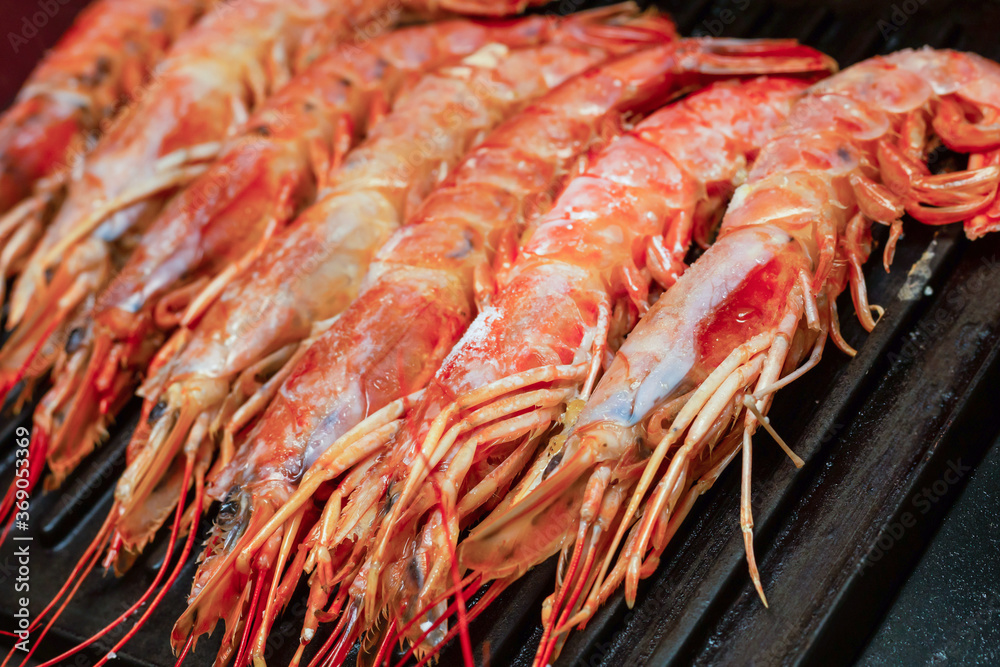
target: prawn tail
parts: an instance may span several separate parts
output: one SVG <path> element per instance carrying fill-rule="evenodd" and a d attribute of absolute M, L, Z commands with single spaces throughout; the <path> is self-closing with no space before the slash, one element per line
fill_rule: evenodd
<path fill-rule="evenodd" d="M 967 237 L 971 240 L 980 238 L 991 232 L 1000 231 L 1000 197 L 996 196 L 1000 192 L 1000 188 L 995 188 L 987 205 L 982 208 L 981 212 L 966 219 L 964 224 Z M 1000 166 L 1000 148 L 969 156 L 970 168 L 974 165 L 980 168 L 992 166 Z"/>
<path fill-rule="evenodd" d="M 628 1 L 578 12 L 567 17 L 561 29 L 566 31 L 581 43 L 607 48 L 608 44 L 616 42 L 625 45 L 653 44 L 676 40 L 678 36 L 675 25 L 670 18 L 653 9 L 642 11 L 635 2 Z"/>

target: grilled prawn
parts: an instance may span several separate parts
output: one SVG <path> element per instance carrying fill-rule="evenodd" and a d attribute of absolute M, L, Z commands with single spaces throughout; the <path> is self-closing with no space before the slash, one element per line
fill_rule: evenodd
<path fill-rule="evenodd" d="M 254 253 L 246 265 L 244 282 L 229 280 L 221 298 L 221 312 L 208 308 L 202 321 L 208 325 L 191 330 L 183 328 L 163 352 L 161 359 L 182 363 L 183 342 L 190 337 L 194 344 L 207 342 L 211 349 L 221 353 L 224 358 L 208 357 L 201 368 L 210 373 L 219 362 L 227 363 L 228 347 L 214 343 L 218 325 L 241 299 L 238 289 L 259 289 L 262 272 L 273 269 L 272 277 L 278 287 L 288 287 L 287 278 L 300 277 L 299 288 L 313 299 L 291 313 L 293 320 L 299 313 L 322 313 L 324 308 L 335 308 L 340 302 L 335 298 L 327 301 L 315 290 L 316 286 L 334 296 L 340 283 L 326 286 L 326 280 L 344 269 L 343 261 L 351 258 L 352 246 L 335 231 L 348 220 L 363 230 L 367 212 L 386 214 L 417 196 L 414 187 L 433 180 L 437 170 L 508 109 L 539 86 L 549 85 L 543 77 L 529 82 L 518 81 L 513 69 L 505 69 L 504 48 L 495 42 L 500 39 L 515 44 L 533 44 L 550 38 L 553 19 L 534 18 L 521 21 L 481 25 L 470 22 L 446 22 L 409 30 L 377 40 L 363 47 L 344 46 L 339 60 L 316 66 L 325 74 L 336 69 L 338 83 L 323 103 L 325 111 L 338 108 L 345 114 L 358 108 L 343 108 L 352 99 L 339 77 L 348 77 L 362 90 L 384 84 L 389 92 L 416 70 L 487 45 L 466 63 L 444 71 L 439 77 L 407 89 L 403 110 L 378 122 L 366 143 L 341 170 L 330 164 L 324 173 L 331 178 L 324 188 L 326 207 L 314 212 L 310 222 L 274 241 L 274 254 Z M 168 465 L 155 469 L 149 478 L 138 477 L 140 485 L 127 487 L 138 479 L 127 472 L 119 487 L 118 499 L 106 523 L 89 548 L 82 565 L 62 592 L 70 591 L 71 582 L 88 573 L 113 530 L 118 532 L 108 560 L 124 567 L 170 512 L 177 500 L 176 494 L 193 483 L 201 488 L 206 473 L 205 454 L 215 442 L 205 438 L 196 469 L 194 457 L 186 457 L 179 469 L 169 469 L 174 450 L 159 452 Z M 156 283 L 133 279 L 132 283 L 118 281 L 109 293 L 121 288 L 127 295 L 121 298 L 119 313 L 110 308 L 111 325 L 115 317 L 126 318 L 130 304 L 140 303 L 147 294 L 155 296 Z M 544 71 L 558 81 L 563 68 L 579 70 L 587 54 L 575 54 L 568 49 L 543 55 L 558 61 Z M 149 471 L 147 466 L 163 464 L 155 458 L 142 459 L 145 432 L 138 432 L 129 453 L 132 473 Z M 308 253 L 319 250 L 315 242 L 324 231 L 327 235 L 327 265 L 317 260 L 306 273 L 295 252 Z M 436 157 L 424 170 L 403 171 L 407 157 L 422 149 L 436 151 Z M 187 189 L 167 212 L 185 213 L 183 203 L 199 206 L 199 189 Z M 174 545 L 182 529 L 180 513 L 184 505 L 178 505 L 170 545 Z M 175 308 L 153 309 L 146 317 L 164 316 L 169 325 L 175 313 Z M 414 135 L 414 111 L 430 117 L 424 129 Z M 190 228 L 182 216 L 180 223 L 168 217 L 167 232 Z M 169 277 L 178 268 L 169 262 L 153 275 L 157 278 Z M 124 356 L 119 356 L 102 373 L 116 372 Z M 199 239 L 194 251 L 182 245 L 183 252 L 205 251 L 205 240 Z M 207 216 L 219 210 L 196 207 L 195 214 Z M 220 233 L 226 228 L 224 216 L 211 231 Z M 527 57 L 514 53 L 512 62 L 524 65 Z M 286 343 L 285 332 L 277 330 L 279 346 Z M 160 583 L 159 577 L 145 597 L 135 605 L 140 605 Z M 281 136 L 277 127 L 264 133 L 276 138 Z M 266 331 L 255 341 L 267 346 Z M 250 134 L 259 135 L 257 124 L 251 123 Z M 183 556 L 166 586 L 177 576 Z M 280 108 L 284 93 L 271 105 Z M 144 620 L 155 606 L 155 599 L 143 616 Z M 255 319 L 238 321 L 238 325 L 253 324 Z M 222 170 L 228 162 L 225 158 L 216 167 Z M 182 253 L 171 258 L 179 262 L 186 256 Z M 305 107 L 321 102 L 305 99 Z M 141 254 L 139 270 L 147 267 Z M 139 290 L 137 295 L 126 292 L 129 287 Z M 184 552 L 190 549 L 191 531 Z M 172 306 L 183 299 L 170 298 Z M 241 147 L 235 154 L 246 156 Z M 284 206 L 280 199 L 272 205 Z M 201 511 L 193 510 L 195 520 Z M 153 413 L 154 402 L 146 414 Z M 465 123 L 455 126 L 456 119 Z"/>
<path fill-rule="evenodd" d="M 149 512 L 146 491 L 166 482 L 167 468 L 198 420 L 227 435 L 221 457 L 225 464 L 232 458 L 232 438 L 265 405 L 291 366 L 288 361 L 318 325 L 342 311 L 356 295 L 359 283 L 376 247 L 400 222 L 407 207 L 417 203 L 478 135 L 546 83 L 534 79 L 513 85 L 509 77 L 529 60 L 556 56 L 544 48 L 528 48 L 510 53 L 507 47 L 498 43 L 486 46 L 463 61 L 427 74 L 398 101 L 392 112 L 374 126 L 366 140 L 348 156 L 318 198 L 240 277 L 230 283 L 193 329 L 180 331 L 154 362 L 156 370 L 143 386 L 145 428 L 138 430 L 130 446 L 130 465 L 118 486 L 124 514 Z M 140 545 L 153 525 L 132 532 L 124 519 L 120 524 L 127 545 Z M 585 56 L 562 50 L 566 61 L 552 66 L 555 71 L 579 69 Z M 508 37 L 518 40 L 516 30 Z"/>
<path fill-rule="evenodd" d="M 61 187 L 96 136 L 105 130 L 121 107 L 130 103 L 147 83 L 153 71 L 180 34 L 192 26 L 215 0 L 101 0 L 84 9 L 71 27 L 28 78 L 11 108 L 0 117 L 0 216 L 0 305 L 5 301 L 5 282 L 18 271 L 42 233 L 47 209 L 56 204 L 63 193 Z"/>
<path fill-rule="evenodd" d="M 347 431 L 385 405 L 422 387 L 471 319 L 477 300 L 487 299 L 493 283 L 493 265 L 507 257 L 523 220 L 544 201 L 582 152 L 614 125 L 607 124 L 625 109 L 639 106 L 664 85 L 656 74 L 633 72 L 629 86 L 613 86 L 610 75 L 599 82 L 591 78 L 561 93 L 549 95 L 498 128 L 468 155 L 445 184 L 438 188 L 377 254 L 357 300 L 311 345 L 293 369 L 242 450 L 214 484 L 219 493 L 232 488 L 226 503 L 266 520 L 294 488 L 300 473 L 322 455 L 327 460 L 339 452 L 338 471 L 360 462 L 379 442 L 370 440 L 366 448 L 323 451 Z M 673 36 L 672 25 L 662 18 L 644 17 L 617 26 L 604 26 L 585 40 L 592 46 L 603 42 L 612 53 L 661 42 Z M 240 542 L 226 549 L 249 563 L 255 560 L 254 551 L 244 545 L 259 535 L 248 529 Z M 295 531 L 307 509 L 297 503 L 283 535 Z M 281 558 L 287 558 L 292 542 L 283 544 Z M 260 554 L 267 563 L 275 562 L 275 556 Z M 302 489 L 297 497 L 308 497 L 309 491 Z M 217 582 L 227 572 L 212 575 Z M 309 484 L 320 482 L 314 473 Z M 338 474 L 327 467 L 327 476 Z"/>
<path fill-rule="evenodd" d="M 260 448 L 292 439 L 279 434 L 302 419 L 295 415 L 316 414 L 315 401 L 303 389 L 322 387 L 321 369 L 338 369 L 328 377 L 355 377 L 357 360 L 392 360 L 384 366 L 365 366 L 363 390 L 369 421 L 330 446 L 318 440 L 297 445 L 307 460 L 319 456 L 292 499 L 241 553 L 251 557 L 283 520 L 299 522 L 304 504 L 322 482 L 336 477 L 355 464 L 367 469 L 359 485 L 356 472 L 350 473 L 328 502 L 319 533 L 313 536 L 311 563 L 323 563 L 313 576 L 314 596 L 321 601 L 337 582 L 343 582 L 337 605 L 352 597 L 337 652 L 345 650 L 360 630 L 378 615 L 369 601 L 359 622 L 362 593 L 347 588 L 366 552 L 376 554 L 364 567 L 378 576 L 382 557 L 393 565 L 375 594 L 393 618 L 406 618 L 425 601 L 406 574 L 418 571 L 430 595 L 449 575 L 446 545 L 457 536 L 457 527 L 433 522 L 438 558 L 413 555 L 415 522 L 436 501 L 429 490 L 416 499 L 425 453 L 435 463 L 437 454 L 396 444 L 396 453 L 371 461 L 386 440 L 423 436 L 428 421 L 445 412 L 454 417 L 451 398 L 506 374 L 507 363 L 535 364 L 582 344 L 600 347 L 614 319 L 611 310 L 603 311 L 589 290 L 606 279 L 616 292 L 624 283 L 618 270 L 631 265 L 638 281 L 647 280 L 631 262 L 634 241 L 662 233 L 663 221 L 654 214 L 641 220 L 622 237 L 607 233 L 625 246 L 619 255 L 609 251 L 600 262 L 588 255 L 582 262 L 592 262 L 592 280 L 578 304 L 568 298 L 561 304 L 573 314 L 559 319 L 559 299 L 525 284 L 491 295 L 496 283 L 505 287 L 524 261 L 503 253 L 492 259 L 480 240 L 500 231 L 493 212 L 486 227 L 477 222 L 482 205 L 497 198 L 477 194 L 498 164 L 515 163 L 539 171 L 534 165 L 570 151 L 553 148 L 577 135 L 574 130 L 585 118 L 592 132 L 630 110 L 646 108 L 687 87 L 726 73 L 781 69 L 807 71 L 829 65 L 820 54 L 786 43 L 719 43 L 694 41 L 658 47 L 607 64 L 567 84 L 499 131 L 502 138 L 540 136 L 513 149 L 492 140 L 468 159 L 468 186 L 438 191 L 426 204 L 428 217 L 419 216 L 387 246 L 371 277 L 371 303 L 362 298 L 347 312 L 365 316 L 359 322 L 388 322 L 385 331 L 404 331 L 403 320 L 375 309 L 375 298 L 391 292 L 419 305 L 421 328 L 374 344 L 347 334 L 358 329 L 358 320 L 345 319 L 305 355 L 302 375 L 288 380 L 288 395 L 277 400 L 258 434 Z M 519 439 L 558 418 L 557 400 L 534 413 L 513 416 L 491 432 L 498 436 L 488 457 L 523 461 L 532 448 Z M 471 321 L 477 303 L 487 305 L 465 340 L 493 341 L 480 348 L 460 343 L 428 388 L 408 427 L 398 419 L 401 407 L 414 401 L 406 393 L 421 388 L 426 380 L 401 388 L 391 384 L 401 368 L 434 369 Z M 565 241 L 549 235 L 544 226 L 530 224 L 524 258 Z M 504 490 L 519 469 L 513 461 L 479 489 L 479 503 Z M 318 393 L 322 407 L 315 419 L 328 415 L 343 416 L 356 401 L 349 390 L 332 399 Z M 597 364 L 585 364 L 580 383 L 596 372 L 603 354 L 596 354 Z M 511 317 L 492 329 L 497 308 L 510 309 Z M 381 387 L 390 387 L 394 392 L 372 401 Z M 460 481 L 446 486 L 448 494 L 465 488 Z M 525 144 L 542 151 L 529 160 Z M 454 475 L 462 476 L 468 468 L 450 466 Z M 370 412 L 396 398 L 382 414 Z M 660 256 L 659 266 L 670 266 L 673 260 Z M 448 306 L 455 293 L 464 295 L 454 306 Z M 464 499 L 469 511 L 477 508 L 476 501 Z M 367 416 L 359 413 L 341 429 Z M 492 272 L 476 271 L 486 266 L 498 267 Z M 272 431 L 263 430 L 280 417 Z M 587 218 L 581 205 L 579 219 Z"/>
<path fill-rule="evenodd" d="M 558 45 L 558 30 L 548 46 L 510 50 L 501 44 L 489 45 L 459 63 L 426 76 L 402 96 L 391 113 L 374 126 L 365 142 L 349 155 L 316 204 L 310 208 L 263 255 L 249 265 L 242 278 L 231 283 L 182 344 L 167 349 L 173 354 L 157 361 L 159 371 L 144 384 L 144 417 L 152 425 L 145 434 L 138 432 L 129 452 L 130 464 L 116 491 L 121 511 L 118 537 L 127 548 L 139 548 L 180 498 L 182 478 L 172 461 L 190 459 L 214 442 L 205 436 L 213 427 L 232 435 L 262 407 L 287 373 L 279 370 L 311 334 L 314 324 L 339 312 L 350 302 L 375 249 L 401 221 L 408 207 L 414 206 L 454 163 L 472 142 L 520 104 L 594 61 L 598 49 Z M 239 631 L 252 628 L 241 617 L 242 609 L 227 587 L 205 597 L 193 609 L 199 610 L 193 634 L 200 634 L 223 615 L 227 615 L 227 644 L 233 652 Z M 232 458 L 223 441 L 222 464 Z M 274 295 L 260 300 L 252 294 Z"/>
<path fill-rule="evenodd" d="M 450 587 L 458 533 L 484 510 L 496 504 L 494 493 L 529 468 L 525 481 L 504 495 L 496 512 L 500 517 L 530 483 L 558 463 L 554 449 L 545 447 L 531 467 L 527 466 L 542 437 L 571 405 L 575 408 L 588 398 L 600 369 L 639 315 L 646 312 L 651 279 L 668 289 L 684 271 L 683 259 L 695 229 L 712 225 L 758 149 L 782 121 L 807 82 L 766 77 L 745 83 L 721 83 L 653 114 L 595 158 L 592 165 L 569 184 L 552 211 L 540 221 L 517 256 L 497 296 L 449 358 L 437 379 L 457 400 L 423 416 L 425 436 L 411 456 L 411 477 L 404 479 L 393 507 L 401 507 L 396 523 L 384 522 L 383 534 L 403 525 L 414 533 L 412 546 L 391 549 L 399 555 L 374 593 L 390 600 L 398 589 L 396 608 L 408 610 L 404 619 L 435 622 L 445 607 L 432 608 Z M 478 530 L 460 553 L 458 571 L 470 570 L 481 580 L 501 579 L 492 592 L 558 550 L 575 535 L 557 516 L 545 516 L 561 528 L 523 534 L 515 544 L 478 541 Z M 410 627 L 410 637 L 420 642 L 427 634 L 423 627 Z M 446 626 L 431 635 L 439 644 Z M 403 576 L 416 570 L 418 578 Z M 424 620 L 419 613 L 433 610 Z"/>
<path fill-rule="evenodd" d="M 140 102 L 129 108 L 85 159 L 79 172 L 69 181 L 67 196 L 15 283 L 10 297 L 8 327 L 15 329 L 0 351 L 0 394 L 4 394 L 20 381 L 33 382 L 48 370 L 60 347 L 70 344 L 69 322 L 90 312 L 95 297 L 130 254 L 142 231 L 158 215 L 167 195 L 203 172 L 250 114 L 319 49 L 330 45 L 345 27 L 354 0 L 304 0 L 245 0 L 232 4 L 223 3 L 179 39 Z"/>
<path fill-rule="evenodd" d="M 279 160 L 276 147 L 311 151 L 310 158 L 324 160 L 322 141 L 327 122 L 318 109 L 329 104 L 317 99 L 310 133 L 308 111 L 295 109 L 302 89 L 295 87 L 258 116 L 244 118 L 295 71 L 328 47 L 344 29 L 350 12 L 323 0 L 300 0 L 292 4 L 266 0 L 246 0 L 233 6 L 221 6 L 180 39 L 141 104 L 129 110 L 87 158 L 82 175 L 70 182 L 68 196 L 29 265 L 16 284 L 10 314 L 16 328 L 0 350 L 0 393 L 21 381 L 34 382 L 55 363 L 54 385 L 35 409 L 29 484 L 33 489 L 48 466 L 48 488 L 56 487 L 105 435 L 106 422 L 129 396 L 136 361 L 148 360 L 161 341 L 141 320 L 152 315 L 144 302 L 169 286 L 168 276 L 198 278 L 198 258 L 204 274 L 228 259 L 214 252 L 220 246 L 250 252 L 253 242 L 249 227 L 263 228 L 289 218 L 314 187 L 307 173 Z M 279 113 L 302 113 L 302 127 L 288 125 L 256 156 L 244 140 L 277 128 Z M 205 178 L 169 206 L 161 226 L 152 225 L 170 192 L 200 176 Z M 227 221 L 249 232 L 229 244 L 220 237 Z M 12 483 L 0 505 L 0 519 L 7 519 L 17 491 Z M 220 191 L 213 202 L 202 201 L 214 183 L 228 178 L 234 188 Z M 112 276 L 137 244 L 136 260 L 112 282 Z M 207 225 L 208 240 L 195 238 L 198 224 Z M 51 255 L 63 257 L 57 267 L 43 270 Z M 251 119 L 253 123 L 240 138 L 235 131 Z M 162 325 L 171 317 L 168 306 L 160 310 Z M 209 163 L 224 154 L 226 158 L 211 172 Z M 151 236 L 143 241 L 140 232 L 152 224 Z M 256 222 L 246 214 L 256 208 L 259 216 Z M 221 216 L 214 229 L 212 212 Z M 318 83 L 304 78 L 304 87 Z M 268 200 L 265 186 L 276 196 Z M 240 206 L 227 212 L 226 203 Z"/>
<path fill-rule="evenodd" d="M 465 565 L 485 564 L 489 544 L 517 550 L 512 540 L 532 523 L 567 515 L 576 525 L 570 565 L 546 608 L 548 634 L 537 657 L 544 664 L 564 633 L 588 620 L 599 604 L 624 583 L 626 598 L 632 604 L 639 579 L 654 569 L 663 550 L 694 502 L 742 451 L 741 524 L 752 581 L 764 599 L 753 554 L 750 500 L 752 434 L 763 423 L 774 392 L 817 364 L 828 336 L 845 352 L 854 353 L 839 335 L 835 298 L 849 284 L 859 319 L 870 331 L 879 308 L 868 303 L 861 267 L 870 252 L 870 226 L 873 221 L 892 227 L 883 262 L 889 264 L 904 211 L 923 223 L 940 224 L 964 220 L 970 236 L 992 228 L 1000 170 L 995 163 L 1000 137 L 992 123 L 1000 107 L 1000 65 L 971 54 L 924 49 L 865 61 L 813 86 L 794 107 L 785 126 L 765 147 L 725 215 L 718 240 L 649 311 L 630 335 L 563 440 L 553 442 L 549 462 L 540 478 L 476 529 L 462 549 Z M 968 171 L 931 176 L 923 163 L 928 146 L 938 139 L 955 151 L 970 153 Z"/>
<path fill-rule="evenodd" d="M 360 46 L 344 43 L 309 67 L 281 90 L 252 117 L 238 137 L 228 143 L 219 160 L 168 203 L 163 213 L 153 222 L 128 262 L 97 300 L 89 324 L 70 332 L 71 345 L 57 361 L 53 373 L 53 385 L 35 412 L 35 431 L 47 444 L 49 466 L 60 478 L 88 454 L 146 369 L 167 334 L 179 325 L 193 325 L 230 281 L 263 252 L 270 240 L 315 198 L 317 189 L 338 169 L 344 153 L 364 130 L 370 115 L 379 115 L 409 75 L 454 56 L 467 54 L 494 37 L 533 40 L 541 31 L 542 18 L 506 25 L 446 22 L 388 34 Z"/>

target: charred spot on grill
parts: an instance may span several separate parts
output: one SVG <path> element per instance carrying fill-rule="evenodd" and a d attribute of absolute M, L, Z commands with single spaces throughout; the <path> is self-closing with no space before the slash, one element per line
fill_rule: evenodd
<path fill-rule="evenodd" d="M 75 327 L 70 331 L 65 347 L 65 352 L 70 355 L 76 352 L 83 343 L 84 331 L 82 327 Z"/>
<path fill-rule="evenodd" d="M 462 259 L 474 250 L 474 237 L 470 230 L 466 229 L 463 232 L 460 246 L 447 253 L 446 256 L 451 259 Z"/>
<path fill-rule="evenodd" d="M 168 405 L 166 401 L 162 399 L 157 402 L 151 410 L 147 422 L 150 426 L 160 419 L 166 411 Z"/>
<path fill-rule="evenodd" d="M 546 479 L 557 469 L 563 458 L 564 452 L 560 451 L 551 458 L 543 471 L 542 480 Z"/>

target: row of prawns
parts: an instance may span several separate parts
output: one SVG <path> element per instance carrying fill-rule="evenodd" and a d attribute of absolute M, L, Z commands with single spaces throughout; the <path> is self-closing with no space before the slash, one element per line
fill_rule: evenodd
<path fill-rule="evenodd" d="M 517 12 L 523 4 L 242 0 L 200 4 L 168 22 L 157 2 L 157 26 L 177 44 L 142 56 L 161 59 L 141 100 L 103 111 L 113 121 L 70 171 L 39 165 L 0 226 L 20 239 L 3 271 L 18 275 L 6 306 L 11 335 L 0 350 L 0 390 L 21 403 L 48 374 L 49 388 L 35 409 L 29 480 L 56 486 L 91 452 L 134 391 L 144 403 L 109 514 L 61 592 L 33 621 L 44 636 L 98 561 L 123 573 L 168 523 L 167 553 L 151 587 L 113 625 L 144 611 L 108 654 L 112 657 L 150 617 L 194 549 L 198 520 L 213 499 L 222 503 L 200 557 L 188 605 L 170 637 L 180 662 L 221 618 L 226 628 L 216 664 L 264 664 L 269 632 L 303 577 L 310 588 L 296 664 L 310 651 L 312 664 L 340 664 L 359 639 L 362 663 L 386 663 L 399 640 L 425 662 L 457 635 L 466 662 L 475 662 L 467 624 L 526 570 L 559 553 L 557 588 L 545 603 L 537 665 L 553 661 L 566 637 L 622 586 L 630 604 L 696 499 L 742 453 L 741 523 L 753 583 L 764 599 L 753 556 L 750 496 L 752 434 L 762 425 L 775 392 L 818 363 L 827 339 L 853 354 L 839 333 L 836 298 L 849 284 L 858 317 L 870 331 L 880 310 L 868 302 L 861 268 L 870 253 L 872 221 L 891 227 L 883 261 L 888 269 L 905 213 L 927 225 L 963 221 L 973 239 L 1000 226 L 1000 66 L 971 54 L 908 50 L 839 72 L 826 56 L 790 41 L 679 40 L 669 19 L 624 5 L 565 17 L 537 16 L 499 22 L 445 19 L 346 42 L 351 26 L 377 13 L 380 26 L 444 10 L 481 14 Z M 924 157 L 937 142 L 970 156 L 966 171 L 932 176 Z M 124 33 L 124 18 L 66 42 L 84 59 Z M 13 486 L 0 507 L 5 522 L 19 501 Z M 691 243 L 707 246 L 717 238 L 691 267 L 684 265 Z M 140 85 L 115 66 L 112 86 Z M 322 623 L 331 629 L 319 650 L 310 646 Z M 74 117 L 74 137 L 96 128 Z"/>

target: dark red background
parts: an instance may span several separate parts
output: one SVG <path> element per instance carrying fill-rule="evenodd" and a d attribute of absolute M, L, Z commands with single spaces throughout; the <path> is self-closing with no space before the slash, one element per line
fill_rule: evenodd
<path fill-rule="evenodd" d="M 39 59 L 69 26 L 78 12 L 87 4 L 87 0 L 42 0 L 50 9 L 51 17 L 45 14 L 38 0 L 0 0 L 0 109 L 7 107 L 14 98 L 21 85 Z M 33 37 L 27 39 L 27 44 L 19 41 L 26 31 L 24 22 L 26 18 L 31 23 L 34 15 L 40 12 L 46 15 L 46 21 Z M 11 42 L 10 33 L 18 36 L 16 54 Z M 44 23 L 39 16 L 38 24 Z"/>

